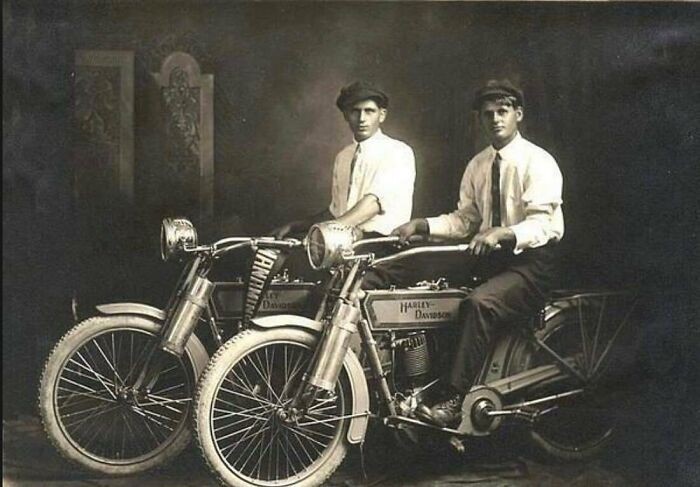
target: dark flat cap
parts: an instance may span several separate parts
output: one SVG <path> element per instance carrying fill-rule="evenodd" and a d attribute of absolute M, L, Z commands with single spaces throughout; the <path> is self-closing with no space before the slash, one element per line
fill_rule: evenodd
<path fill-rule="evenodd" d="M 509 80 L 504 79 L 502 80 L 490 80 L 483 86 L 477 90 L 475 94 L 472 108 L 475 110 L 479 109 L 483 100 L 500 96 L 506 96 L 515 97 L 517 105 L 522 106 L 524 105 L 524 99 L 523 92 L 512 84 Z"/>
<path fill-rule="evenodd" d="M 378 88 L 369 83 L 361 81 L 357 81 L 341 89 L 340 93 L 336 101 L 337 107 L 342 111 L 346 108 L 360 101 L 371 99 L 375 100 L 375 101 L 380 108 L 388 108 L 388 96 Z"/>

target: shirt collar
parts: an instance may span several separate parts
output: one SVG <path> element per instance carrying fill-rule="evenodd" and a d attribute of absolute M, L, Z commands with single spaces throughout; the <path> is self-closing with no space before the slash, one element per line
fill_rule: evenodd
<path fill-rule="evenodd" d="M 494 157 L 497 152 L 501 155 L 502 158 L 508 158 L 516 151 L 520 141 L 522 140 L 522 136 L 518 131 L 513 139 L 507 145 L 502 148 L 498 150 L 492 145 L 490 146 L 492 153 Z"/>
<path fill-rule="evenodd" d="M 361 142 L 354 141 L 354 146 L 360 145 L 364 149 L 371 146 L 376 144 L 380 140 L 385 136 L 379 127 L 376 133 L 369 138 Z"/>

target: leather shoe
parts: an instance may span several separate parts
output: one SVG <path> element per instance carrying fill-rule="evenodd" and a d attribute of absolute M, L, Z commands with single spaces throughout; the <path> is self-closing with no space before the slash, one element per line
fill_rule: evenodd
<path fill-rule="evenodd" d="M 441 427 L 447 427 L 457 425 L 461 420 L 461 414 L 462 396 L 458 393 L 457 395 L 436 404 L 430 409 L 427 408 L 416 411 L 421 418 L 431 423 Z"/>

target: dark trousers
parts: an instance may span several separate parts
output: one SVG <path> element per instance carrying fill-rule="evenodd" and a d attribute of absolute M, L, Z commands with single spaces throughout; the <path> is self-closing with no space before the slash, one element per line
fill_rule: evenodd
<path fill-rule="evenodd" d="M 496 252 L 491 255 L 476 261 L 473 270 L 486 280 L 474 289 L 461 304 L 460 311 L 461 327 L 459 331 L 452 367 L 448 375 L 448 383 L 460 392 L 468 391 L 481 370 L 490 348 L 498 332 L 505 326 L 532 314 L 544 305 L 549 294 L 556 284 L 557 271 L 556 244 L 550 244 L 539 248 L 527 250 L 517 255 L 507 252 Z"/>

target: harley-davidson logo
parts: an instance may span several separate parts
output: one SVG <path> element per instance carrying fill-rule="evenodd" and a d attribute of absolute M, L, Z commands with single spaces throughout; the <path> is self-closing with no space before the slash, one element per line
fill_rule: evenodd
<path fill-rule="evenodd" d="M 410 316 L 418 320 L 424 319 L 435 320 L 444 320 L 452 318 L 451 313 L 446 311 L 436 310 L 430 308 L 435 308 L 436 304 L 434 301 L 401 301 L 399 304 L 400 313 Z"/>
<path fill-rule="evenodd" d="M 299 292 L 287 291 L 283 292 L 277 291 L 268 291 L 262 300 L 260 308 L 260 312 L 265 312 L 274 311 L 281 312 L 298 311 L 303 310 L 306 298 L 308 293 L 305 291 L 297 291 Z"/>

